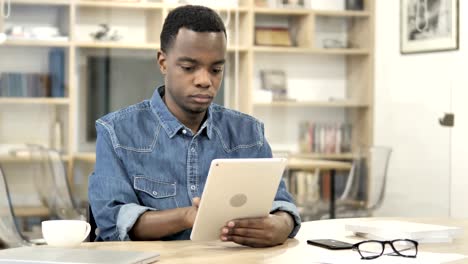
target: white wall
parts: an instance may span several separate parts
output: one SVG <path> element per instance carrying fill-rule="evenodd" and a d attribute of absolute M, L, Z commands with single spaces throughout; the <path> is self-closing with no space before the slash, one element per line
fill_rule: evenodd
<path fill-rule="evenodd" d="M 466 214 L 461 201 L 468 196 L 462 194 L 468 189 L 468 178 L 463 179 L 463 174 L 468 173 L 467 164 L 468 133 L 467 116 L 468 107 L 463 100 L 468 99 L 467 71 L 468 67 L 467 32 L 468 1 L 460 0 L 460 49 L 456 51 L 401 55 L 399 49 L 400 35 L 400 1 L 376 0 L 376 49 L 375 82 L 375 144 L 388 145 L 394 149 L 389 169 L 387 192 L 384 204 L 377 215 L 405 216 L 446 216 L 450 214 L 456 216 Z M 452 129 L 441 127 L 436 120 L 450 110 L 456 112 L 456 126 Z"/>

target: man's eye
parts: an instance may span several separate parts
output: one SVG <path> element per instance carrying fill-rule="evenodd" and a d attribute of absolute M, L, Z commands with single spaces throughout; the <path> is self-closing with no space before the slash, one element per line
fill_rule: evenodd
<path fill-rule="evenodd" d="M 193 71 L 194 69 L 194 67 L 192 66 L 180 66 L 184 71 L 189 72 Z"/>
<path fill-rule="evenodd" d="M 223 72 L 223 68 L 214 68 L 212 71 L 213 73 L 218 74 Z"/>

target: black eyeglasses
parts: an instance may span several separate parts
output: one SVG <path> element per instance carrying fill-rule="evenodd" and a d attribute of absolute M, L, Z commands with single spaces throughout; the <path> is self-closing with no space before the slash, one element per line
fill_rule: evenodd
<path fill-rule="evenodd" d="M 418 242 L 408 239 L 398 239 L 389 241 L 370 240 L 364 241 L 357 243 L 353 245 L 353 250 L 357 250 L 363 259 L 374 259 L 384 255 L 384 254 L 385 244 L 389 244 L 394 252 L 385 253 L 385 255 L 402 256 L 403 257 L 414 258 L 417 256 L 418 248 Z"/>

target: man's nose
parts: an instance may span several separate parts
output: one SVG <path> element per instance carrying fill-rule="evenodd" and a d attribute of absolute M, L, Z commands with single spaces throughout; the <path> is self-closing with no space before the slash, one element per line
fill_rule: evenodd
<path fill-rule="evenodd" d="M 197 87 L 205 88 L 209 88 L 212 85 L 210 77 L 210 73 L 206 70 L 202 69 L 198 71 L 195 77 L 195 83 Z"/>

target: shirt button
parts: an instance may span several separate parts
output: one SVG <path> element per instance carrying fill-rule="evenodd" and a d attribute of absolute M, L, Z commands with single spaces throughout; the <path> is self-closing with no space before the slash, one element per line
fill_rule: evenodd
<path fill-rule="evenodd" d="M 152 194 L 155 196 L 157 196 L 158 192 L 157 191 L 153 191 Z"/>
<path fill-rule="evenodd" d="M 195 190 L 196 188 L 196 186 L 195 185 L 191 185 L 190 189 L 191 187 L 191 190 Z"/>
<path fill-rule="evenodd" d="M 195 152 L 195 148 L 191 148 L 191 152 Z"/>
<path fill-rule="evenodd" d="M 182 132 L 184 135 L 188 132 L 184 129 L 183 128 Z"/>

